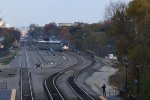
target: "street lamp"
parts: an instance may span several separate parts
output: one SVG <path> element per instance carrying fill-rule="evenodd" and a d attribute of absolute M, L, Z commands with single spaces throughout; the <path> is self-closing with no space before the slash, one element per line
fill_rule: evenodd
<path fill-rule="evenodd" d="M 140 84 L 140 72 L 139 71 L 140 65 L 136 65 L 137 77 L 136 75 L 137 83 L 136 81 L 137 85 L 137 100 L 139 100 L 139 96 Z"/>
<path fill-rule="evenodd" d="M 125 78 L 125 89 L 126 95 L 128 93 L 128 89 L 127 76 L 127 72 L 128 64 L 127 57 L 123 57 L 122 61 L 123 59 L 123 64 L 125 67 L 126 76 L 125 74 L 126 77 Z"/>

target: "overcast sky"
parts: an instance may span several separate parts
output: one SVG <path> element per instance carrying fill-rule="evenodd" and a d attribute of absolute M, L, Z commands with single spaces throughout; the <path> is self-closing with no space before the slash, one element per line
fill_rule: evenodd
<path fill-rule="evenodd" d="M 104 12 L 106 7 L 106 5 L 108 5 L 110 1 L 118 1 L 116 0 L 0 0 L 0 17 L 2 16 L 4 21 L 11 25 L 9 26 L 19 27 L 24 26 L 28 26 L 33 23 L 35 24 L 42 25 L 52 22 L 61 23 L 83 22 L 90 23 L 94 23 L 103 20 L 104 16 Z M 128 2 L 131 0 L 123 0 L 122 1 Z"/>

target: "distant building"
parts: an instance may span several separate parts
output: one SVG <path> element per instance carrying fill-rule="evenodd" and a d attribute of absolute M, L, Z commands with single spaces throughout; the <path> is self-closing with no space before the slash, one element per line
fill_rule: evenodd
<path fill-rule="evenodd" d="M 0 21 L 0 28 L 6 27 L 4 26 L 6 25 L 4 21 L 3 22 L 1 18 Z"/>
<path fill-rule="evenodd" d="M 74 24 L 72 23 L 58 23 L 59 28 L 60 27 L 67 26 L 72 26 Z"/>
<path fill-rule="evenodd" d="M 67 26 L 68 27 L 72 26 L 76 26 L 80 24 L 79 22 L 76 22 L 72 23 L 58 23 L 58 26 L 61 27 Z"/>
<path fill-rule="evenodd" d="M 17 30 L 21 30 L 20 31 L 23 38 L 26 34 L 27 36 L 27 33 L 29 29 L 25 27 L 20 28 Z"/>

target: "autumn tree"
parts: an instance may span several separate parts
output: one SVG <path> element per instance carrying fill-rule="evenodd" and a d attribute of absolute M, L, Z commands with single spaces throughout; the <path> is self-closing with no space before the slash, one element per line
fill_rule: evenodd
<path fill-rule="evenodd" d="M 107 38 L 109 40 L 106 33 L 105 33 L 107 26 L 105 26 L 106 24 L 105 25 L 102 23 L 96 23 L 92 24 L 80 23 L 79 25 L 70 27 L 70 39 L 75 46 L 76 48 L 80 49 L 84 50 L 82 49 L 87 49 L 95 52 L 95 54 L 103 56 L 106 56 L 107 53 L 105 52 L 106 50 L 107 40 L 106 42 Z"/>
<path fill-rule="evenodd" d="M 48 23 L 50 24 L 46 24 L 44 27 L 44 34 L 47 36 L 51 36 L 49 37 L 54 36 L 58 36 L 58 28 L 56 24 L 54 23 Z"/>
<path fill-rule="evenodd" d="M 83 37 L 84 31 L 83 30 L 83 26 L 82 25 L 84 24 L 78 24 L 80 25 L 72 26 L 71 26 L 69 31 L 70 35 L 69 39 L 71 42 L 73 46 L 74 44 L 75 49 L 76 49 L 80 50 L 83 49 Z"/>
<path fill-rule="evenodd" d="M 13 28 L 0 28 L 0 32 L 1 34 L 4 38 L 3 45 L 4 43 L 4 48 L 8 49 L 9 48 L 11 47 L 13 42 L 17 40 L 18 42 L 20 39 L 21 35 L 20 31 L 17 30 Z"/>
<path fill-rule="evenodd" d="M 59 27 L 58 37 L 62 39 L 69 39 L 70 35 L 70 27 L 68 26 L 61 26 L 63 27 Z"/>
<path fill-rule="evenodd" d="M 115 37 L 116 40 L 117 54 L 120 59 L 125 56 L 128 57 L 129 67 L 129 68 L 133 67 L 133 72 L 136 72 L 133 76 L 135 79 L 137 76 L 137 69 L 136 66 L 139 65 L 141 66 L 141 71 L 140 71 L 141 76 L 139 77 L 143 77 L 144 74 L 141 74 L 142 73 L 146 72 L 145 70 L 149 69 L 150 62 L 150 23 L 149 25 L 150 19 L 150 1 L 148 0 L 134 0 L 129 3 L 129 5 L 124 4 L 126 3 L 119 2 L 115 3 L 111 3 L 109 7 L 106 10 L 106 17 L 111 23 L 111 27 L 109 33 L 110 34 Z M 141 86 L 144 82 L 145 81 L 142 82 L 141 80 Z M 142 90 L 140 91 L 144 91 L 146 90 Z"/>
<path fill-rule="evenodd" d="M 135 32 L 133 33 L 135 37 L 134 39 L 135 43 L 136 43 L 134 47 L 132 47 L 129 53 L 129 56 L 132 61 L 132 62 L 134 65 L 138 64 L 142 67 L 140 67 L 141 72 L 140 70 L 141 77 L 140 75 L 141 86 L 149 88 L 150 86 L 150 85 L 146 85 L 148 84 L 148 81 L 146 80 L 150 80 L 149 75 L 147 71 L 149 70 L 150 72 L 150 1 L 148 0 L 134 0 L 129 4 L 129 8 L 127 10 L 127 14 L 131 19 L 134 24 L 133 23 Z M 150 96 L 148 93 L 150 92 L 150 91 L 145 88 L 140 88 L 140 95 L 143 100 L 148 100 L 148 98 L 146 98 Z"/>
<path fill-rule="evenodd" d="M 127 14 L 130 18 L 133 24 L 134 28 L 134 32 L 132 32 L 133 36 L 134 36 L 133 41 L 134 39 L 134 46 L 132 47 L 130 52 L 128 53 L 132 56 L 129 57 L 132 59 L 132 63 L 137 64 L 139 64 L 144 67 L 145 66 L 147 66 L 147 64 L 150 64 L 150 63 L 147 63 L 150 61 L 150 57 L 149 53 L 150 47 L 149 49 L 150 45 L 150 23 L 149 25 L 150 19 L 150 1 L 146 0 L 136 0 L 132 1 L 129 5 L 129 8 L 127 10 Z M 131 54 L 135 52 L 134 51 L 138 52 L 138 54 L 136 56 L 137 59 L 135 60 L 133 60 L 133 59 L 135 55 Z M 143 58 L 142 59 L 142 54 L 145 57 Z M 137 60 L 138 58 L 140 60 Z M 133 52 L 131 52 L 132 50 Z M 140 48 L 141 47 L 143 48 Z"/>
<path fill-rule="evenodd" d="M 129 41 L 129 36 L 130 38 L 129 33 L 130 35 L 128 27 L 129 25 L 130 20 L 127 15 L 126 13 L 127 5 L 125 3 L 121 2 L 116 2 L 118 3 L 110 3 L 110 7 L 109 5 L 106 9 L 106 13 L 105 14 L 107 15 L 105 15 L 107 19 L 105 19 L 109 21 L 111 25 L 111 29 L 109 30 L 109 34 L 110 34 L 114 37 L 116 38 L 117 52 L 118 58 L 121 58 L 122 56 L 126 56 L 128 52 L 129 47 L 130 49 L 130 44 L 128 44 L 132 41 Z"/>

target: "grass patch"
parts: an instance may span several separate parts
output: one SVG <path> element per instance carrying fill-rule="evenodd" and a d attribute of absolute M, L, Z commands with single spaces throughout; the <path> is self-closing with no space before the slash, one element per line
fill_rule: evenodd
<path fill-rule="evenodd" d="M 4 59 L 2 59 L 1 63 L 3 64 L 1 65 L 6 65 L 11 63 L 11 61 L 15 58 L 16 54 L 16 51 L 11 52 L 8 56 L 4 57 Z"/>
<path fill-rule="evenodd" d="M 10 57 L 9 57 L 5 59 L 4 60 L 2 63 L 4 65 L 5 65 L 9 64 L 12 60 L 13 58 L 14 60 L 14 56 Z"/>

